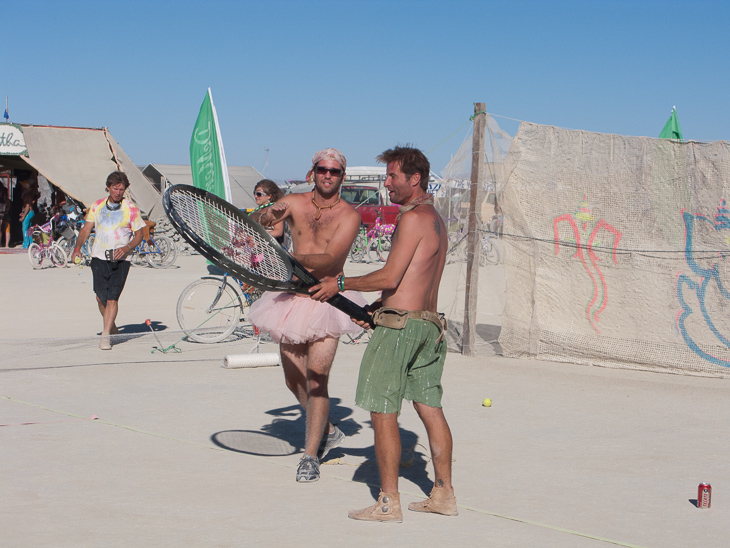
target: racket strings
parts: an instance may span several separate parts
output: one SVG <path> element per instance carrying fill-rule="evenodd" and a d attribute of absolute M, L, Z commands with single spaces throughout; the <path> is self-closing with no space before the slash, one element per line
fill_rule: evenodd
<path fill-rule="evenodd" d="M 201 238 L 216 251 L 249 272 L 268 279 L 282 281 L 289 281 L 291 277 L 288 263 L 271 247 L 266 239 L 252 227 L 242 223 L 229 214 L 225 209 L 201 196 L 184 191 L 179 191 L 171 195 L 171 202 L 178 215 L 184 219 L 189 229 Z"/>

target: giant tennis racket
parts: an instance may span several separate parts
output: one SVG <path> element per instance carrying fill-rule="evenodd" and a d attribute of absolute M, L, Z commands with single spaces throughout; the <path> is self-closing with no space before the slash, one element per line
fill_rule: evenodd
<path fill-rule="evenodd" d="M 164 210 L 173 225 L 186 241 L 206 258 L 225 271 L 232 273 L 246 283 L 260 289 L 271 291 L 287 291 L 308 294 L 308 289 L 320 282 L 293 257 L 260 225 L 231 204 L 208 192 L 188 185 L 174 185 L 165 192 L 163 199 Z M 326 301 L 352 318 L 372 324 L 368 311 L 339 294 Z"/>

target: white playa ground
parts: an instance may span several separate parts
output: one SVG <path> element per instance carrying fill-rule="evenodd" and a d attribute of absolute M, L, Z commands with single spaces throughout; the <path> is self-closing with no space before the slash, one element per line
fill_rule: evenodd
<path fill-rule="evenodd" d="M 502 358 L 486 343 L 475 358 L 450 352 L 444 377 L 444 408 L 454 435 L 454 482 L 460 513 L 456 518 L 405 512 L 402 525 L 349 521 L 346 511 L 371 505 L 378 481 L 368 414 L 353 405 L 356 379 L 364 344 L 340 344 L 331 378 L 332 416 L 348 437 L 342 446 L 332 451 L 317 483 L 297 484 L 293 478 L 303 443 L 303 417 L 283 382 L 281 368 L 223 369 L 223 357 L 252 349 L 251 338 L 203 346 L 180 339 L 174 308 L 182 288 L 208 271 L 200 256 L 180 256 L 172 269 L 133 268 L 120 303 L 118 322 L 123 335 L 111 352 L 97 349 L 101 321 L 94 301 L 89 268 L 32 270 L 25 254 L 0 255 L 0 285 L 4 293 L 0 332 L 0 472 L 1 481 L 0 544 L 4 547 L 203 546 L 425 546 L 574 547 L 629 546 L 656 547 L 724 547 L 730 543 L 730 437 L 730 380 L 714 379 Z M 425 432 L 413 409 L 406 404 L 400 419 L 404 451 L 401 487 L 403 505 L 427 496 L 433 477 Z M 482 269 L 495 291 L 480 297 L 480 322 L 491 323 L 504 284 L 499 267 Z M 463 283 L 461 269 L 449 265 L 443 284 L 442 309 L 460 306 L 452 291 Z M 700 510 L 693 504 L 701 481 L 713 484 L 712 509 Z M 153 351 L 159 345 L 144 323 L 149 317 L 164 346 L 175 344 L 180 352 Z M 376 266 L 347 264 L 346 273 L 356 274 Z M 261 352 L 276 352 L 276 345 L 263 343 Z M 487 396 L 494 402 L 491 408 L 481 406 Z"/>

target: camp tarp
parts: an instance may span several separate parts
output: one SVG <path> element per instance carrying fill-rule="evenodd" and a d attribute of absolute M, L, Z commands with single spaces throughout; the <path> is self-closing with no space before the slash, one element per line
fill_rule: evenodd
<path fill-rule="evenodd" d="M 161 196 L 134 164 L 121 147 L 106 129 L 98 129 L 21 125 L 27 146 L 28 156 L 20 158 L 68 195 L 88 206 L 105 195 L 105 182 L 110 173 L 120 168 L 126 174 L 130 182 L 129 197 L 140 209 L 143 214 L 153 220 L 164 217 Z"/>
<path fill-rule="evenodd" d="M 730 142 L 720 141 L 709 143 L 594 133 L 522 122 L 505 160 L 504 179 L 499 181 L 504 211 L 504 268 L 507 291 L 499 341 L 504 355 L 656 371 L 669 371 L 700 375 L 730 377 L 730 215 L 726 202 L 730 192 Z"/>
<path fill-rule="evenodd" d="M 252 166 L 228 166 L 228 171 L 232 197 L 232 204 L 239 209 L 249 209 L 257 206 L 253 196 L 255 185 L 265 177 Z M 159 188 L 164 191 L 166 187 L 165 180 L 171 185 L 182 184 L 193 186 L 192 172 L 189 165 L 150 164 L 143 169 L 143 173 Z"/>

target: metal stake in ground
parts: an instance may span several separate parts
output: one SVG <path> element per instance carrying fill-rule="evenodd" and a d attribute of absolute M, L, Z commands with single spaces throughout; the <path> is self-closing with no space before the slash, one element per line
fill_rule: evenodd
<path fill-rule="evenodd" d="M 151 321 L 150 319 L 146 319 L 145 323 L 150 329 L 154 335 L 159 345 L 157 349 L 164 353 L 166 349 L 163 346 L 159 338 L 154 330 L 151 325 Z M 154 354 L 154 349 L 150 352 Z"/>

